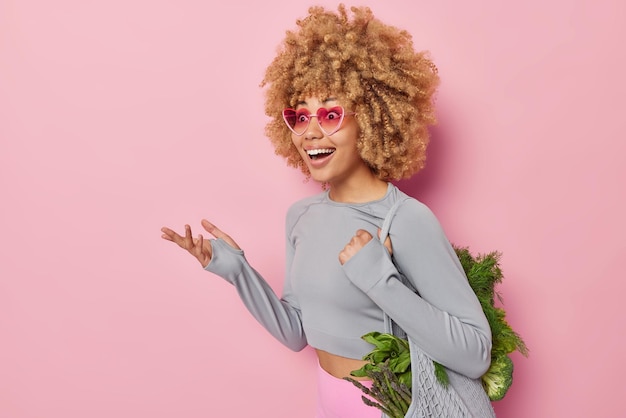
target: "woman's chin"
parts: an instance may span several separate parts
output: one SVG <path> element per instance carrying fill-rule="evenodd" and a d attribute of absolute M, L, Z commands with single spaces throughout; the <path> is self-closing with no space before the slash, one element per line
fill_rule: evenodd
<path fill-rule="evenodd" d="M 317 182 L 322 184 L 329 183 L 330 179 L 329 176 L 323 174 L 318 171 L 314 170 L 310 170 L 311 175 L 311 179 Z"/>

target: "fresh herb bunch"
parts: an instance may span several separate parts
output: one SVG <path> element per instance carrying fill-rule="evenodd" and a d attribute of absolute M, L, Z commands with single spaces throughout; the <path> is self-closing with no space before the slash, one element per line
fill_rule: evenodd
<path fill-rule="evenodd" d="M 520 335 L 515 332 L 506 320 L 505 309 L 495 306 L 496 297 L 501 304 L 502 298 L 495 288 L 496 284 L 501 283 L 503 276 L 499 263 L 501 253 L 495 251 L 487 254 L 479 254 L 474 258 L 467 247 L 454 247 L 455 251 L 461 263 L 469 282 L 479 301 L 490 326 L 492 335 L 491 363 L 490 367 L 481 379 L 484 388 L 491 401 L 501 400 L 505 395 L 512 384 L 513 374 L 513 363 L 509 355 L 515 350 L 528 357 L 528 349 Z"/>
<path fill-rule="evenodd" d="M 513 363 L 508 355 L 516 350 L 527 357 L 528 350 L 523 340 L 511 327 L 506 320 L 504 309 L 495 306 L 495 298 L 502 302 L 501 296 L 495 289 L 496 283 L 501 283 L 503 275 L 499 265 L 500 253 L 494 252 L 474 257 L 467 248 L 454 246 L 455 251 L 465 272 L 469 282 L 479 301 L 491 328 L 492 336 L 491 365 L 481 379 L 483 387 L 491 401 L 497 401 L 504 397 L 512 383 Z M 392 418 L 404 416 L 411 402 L 411 394 L 412 378 L 410 364 L 410 351 L 408 341 L 390 334 L 376 332 L 372 332 L 361 337 L 366 341 L 374 345 L 374 349 L 362 359 L 369 361 L 362 368 L 351 373 L 355 377 L 369 377 L 372 381 L 371 390 L 352 378 L 346 377 L 366 394 L 362 398 L 367 405 L 376 407 Z M 449 384 L 446 368 L 433 360 L 436 379 L 446 388 Z"/>

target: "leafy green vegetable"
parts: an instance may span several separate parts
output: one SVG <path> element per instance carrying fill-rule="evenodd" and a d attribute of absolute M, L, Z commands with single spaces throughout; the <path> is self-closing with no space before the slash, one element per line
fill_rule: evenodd
<path fill-rule="evenodd" d="M 495 285 L 502 282 L 503 275 L 499 265 L 501 255 L 498 251 L 484 255 L 472 256 L 467 248 L 454 247 L 455 251 L 467 276 L 470 285 L 476 294 L 490 326 L 492 335 L 491 366 L 480 379 L 491 401 L 496 401 L 502 399 L 512 384 L 513 376 L 513 362 L 507 355 L 518 350 L 523 356 L 528 356 L 528 349 L 521 337 L 514 331 L 505 319 L 506 315 L 504 309 L 495 306 L 496 297 L 502 304 L 501 295 L 495 290 Z"/>
<path fill-rule="evenodd" d="M 449 379 L 446 370 L 443 365 L 433 360 L 434 368 L 434 373 L 437 380 L 442 386 L 447 388 L 449 384 Z"/>
<path fill-rule="evenodd" d="M 410 351 L 408 341 L 390 334 L 375 332 L 371 332 L 361 337 L 366 341 L 374 345 L 376 347 L 362 359 L 368 361 L 361 369 L 353 371 L 351 374 L 356 377 L 371 377 L 368 373 L 375 372 L 382 372 L 382 367 L 388 368 L 397 378 L 399 382 L 411 389 Z"/>

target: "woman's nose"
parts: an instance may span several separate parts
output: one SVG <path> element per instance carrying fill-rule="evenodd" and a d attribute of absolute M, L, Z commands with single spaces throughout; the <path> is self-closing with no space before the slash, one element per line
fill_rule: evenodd
<path fill-rule="evenodd" d="M 308 126 L 305 132 L 305 139 L 309 140 L 318 139 L 322 137 L 323 137 L 323 132 L 319 124 L 317 116 L 311 116 L 311 118 Z"/>

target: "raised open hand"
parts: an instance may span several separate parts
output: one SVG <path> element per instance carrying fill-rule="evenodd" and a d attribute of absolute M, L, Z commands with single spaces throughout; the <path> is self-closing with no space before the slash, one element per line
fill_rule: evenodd
<path fill-rule="evenodd" d="M 185 235 L 183 236 L 166 227 L 161 228 L 163 239 L 176 243 L 180 247 L 186 250 L 198 260 L 204 268 L 208 265 L 212 257 L 212 248 L 211 243 L 203 238 L 202 234 L 198 234 L 197 238 L 193 238 L 190 226 L 185 224 Z M 204 229 L 216 238 L 220 238 L 234 248 L 240 251 L 240 248 L 233 239 L 208 221 L 203 219 L 201 223 Z"/>

